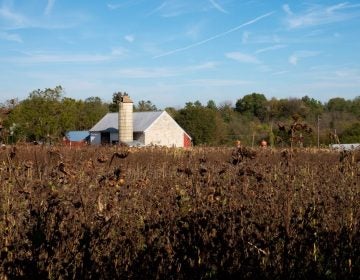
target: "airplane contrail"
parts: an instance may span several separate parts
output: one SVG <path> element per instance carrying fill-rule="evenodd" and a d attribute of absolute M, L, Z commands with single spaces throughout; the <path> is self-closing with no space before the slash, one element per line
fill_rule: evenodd
<path fill-rule="evenodd" d="M 244 27 L 252 24 L 264 18 L 268 17 L 274 13 L 275 12 L 270 12 L 255 18 L 240 25 L 230 29 L 224 32 L 220 33 L 208 38 L 190 45 L 180 48 L 169 51 L 153 57 L 154 59 L 166 56 L 183 51 L 202 45 L 208 42 L 224 36 L 235 31 Z"/>
<path fill-rule="evenodd" d="M 216 0 L 209 0 L 211 4 L 212 4 L 214 8 L 223 13 L 228 13 L 225 9 L 216 2 L 214 1 Z"/>

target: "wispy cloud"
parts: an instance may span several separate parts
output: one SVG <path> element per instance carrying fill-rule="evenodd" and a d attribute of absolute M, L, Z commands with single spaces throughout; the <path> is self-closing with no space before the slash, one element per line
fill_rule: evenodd
<path fill-rule="evenodd" d="M 117 48 L 112 48 L 111 55 L 114 56 L 125 56 L 128 52 L 129 51 L 125 48 L 121 47 L 115 47 Z"/>
<path fill-rule="evenodd" d="M 242 24 L 230 29 L 226 31 L 215 35 L 206 39 L 190 45 L 180 48 L 172 50 L 156 56 L 153 58 L 157 58 L 167 56 L 193 48 L 204 44 L 219 38 L 225 36 L 238 30 L 246 26 L 248 26 L 257 22 L 267 17 L 271 16 L 274 12 L 270 12 L 255 18 Z"/>
<path fill-rule="evenodd" d="M 210 62 L 206 62 L 201 64 L 195 65 L 188 67 L 187 66 L 187 70 L 195 71 L 196 70 L 208 70 L 215 69 L 217 65 L 217 63 L 212 61 L 208 61 Z"/>
<path fill-rule="evenodd" d="M 292 16 L 293 14 L 293 12 L 291 10 L 289 5 L 288 4 L 284 4 L 282 7 L 284 11 L 285 11 L 287 15 Z"/>
<path fill-rule="evenodd" d="M 136 5 L 144 0 L 128 0 L 130 1 L 125 1 L 121 3 L 108 3 L 106 4 L 107 8 L 111 10 L 115 10 L 125 8 L 131 6 Z"/>
<path fill-rule="evenodd" d="M 131 34 L 127 34 L 129 35 L 124 36 L 124 39 L 127 41 L 131 43 L 134 42 L 135 38 L 135 36 Z"/>
<path fill-rule="evenodd" d="M 204 87 L 209 86 L 214 87 L 219 86 L 217 87 L 231 86 L 235 86 L 247 84 L 251 84 L 252 82 L 250 81 L 234 79 L 194 79 L 187 83 L 184 84 L 187 85 L 192 85 Z"/>
<path fill-rule="evenodd" d="M 197 12 L 206 12 L 215 9 L 222 13 L 228 13 L 228 11 L 224 9 L 222 5 L 219 4 L 219 0 L 207 0 L 208 4 L 206 5 L 204 1 L 176 0 L 164 0 L 160 5 L 156 6 L 153 10 L 148 13 L 148 15 L 152 15 L 157 14 L 163 17 L 169 18 L 170 17 L 175 17 L 180 16 L 186 14 Z"/>
<path fill-rule="evenodd" d="M 187 30 L 185 33 L 186 35 L 187 36 L 193 40 L 197 40 L 199 37 L 204 26 L 204 21 L 201 21 L 196 24 L 192 24 Z"/>
<path fill-rule="evenodd" d="M 359 96 L 358 88 L 360 87 L 360 70 L 356 68 L 343 68 L 339 67 L 339 69 L 332 67 L 326 67 L 326 69 L 310 71 L 309 75 L 310 75 L 313 81 L 309 85 L 315 90 L 313 91 L 327 90 L 327 99 L 338 96 L 338 95 L 333 93 L 334 96 L 331 96 L 331 92 L 337 91 L 340 89 L 346 89 L 347 94 L 352 91 L 353 97 Z"/>
<path fill-rule="evenodd" d="M 186 2 L 182 1 L 172 0 L 166 0 L 161 3 L 161 4 L 151 11 L 148 15 L 151 15 L 159 13 L 162 17 L 174 17 L 187 13 L 192 9 L 194 8 L 193 6 L 189 6 Z"/>
<path fill-rule="evenodd" d="M 21 27 L 27 24 L 28 23 L 28 19 L 24 16 L 19 13 L 17 13 L 13 11 L 8 7 L 4 5 L 0 8 L 0 19 L 3 19 L 9 25 L 5 28 L 16 28 Z"/>
<path fill-rule="evenodd" d="M 209 1 L 212 5 L 214 8 L 223 13 L 228 13 L 228 11 L 227 11 L 218 3 L 214 0 L 209 0 Z"/>
<path fill-rule="evenodd" d="M 4 62 L 20 64 L 33 64 L 56 63 L 91 63 L 109 61 L 109 60 L 118 58 L 118 54 L 102 55 L 104 54 L 60 54 L 38 53 L 23 53 L 23 56 L 9 57 L 0 59 L 1 62 Z"/>
<path fill-rule="evenodd" d="M 239 52 L 230 52 L 225 54 L 226 57 L 237 61 L 240 62 L 245 63 L 258 64 L 262 63 L 254 56 L 250 55 Z"/>
<path fill-rule="evenodd" d="M 288 70 L 285 70 L 281 71 L 273 72 L 272 75 L 277 76 L 277 75 L 281 75 L 285 74 L 289 72 Z"/>
<path fill-rule="evenodd" d="M 360 8 L 360 4 L 351 4 L 347 2 L 343 2 L 335 5 L 329 6 L 314 5 L 305 11 L 297 13 L 293 12 L 288 4 L 283 5 L 282 7 L 287 16 L 285 22 L 287 26 L 291 29 L 304 27 L 315 26 L 349 20 L 356 17 L 360 16 L 359 10 Z"/>
<path fill-rule="evenodd" d="M 120 4 L 112 4 L 108 3 L 107 6 L 110 10 L 115 10 L 120 8 L 124 5 Z"/>
<path fill-rule="evenodd" d="M 255 53 L 256 54 L 262 53 L 265 52 L 272 51 L 284 48 L 288 47 L 286 46 L 288 45 L 279 44 L 277 45 L 275 45 L 268 47 L 256 50 Z"/>
<path fill-rule="evenodd" d="M 48 0 L 47 5 L 44 12 L 45 15 L 50 15 L 52 11 L 55 4 L 56 0 Z"/>
<path fill-rule="evenodd" d="M 249 35 L 250 37 L 250 32 L 244 31 L 242 35 L 242 43 L 244 44 L 248 43 Z"/>
<path fill-rule="evenodd" d="M 295 66 L 297 65 L 300 59 L 312 57 L 316 56 L 320 54 L 320 52 L 314 51 L 297 51 L 299 52 L 295 52 L 288 58 L 289 63 Z"/>
<path fill-rule="evenodd" d="M 22 38 L 17 34 L 12 34 L 5 32 L 0 32 L 0 39 L 3 40 L 16 42 L 21 43 L 23 42 Z"/>
<path fill-rule="evenodd" d="M 57 22 L 53 20 L 49 21 L 49 18 L 41 17 L 29 17 L 15 10 L 7 3 L 11 3 L 6 1 L 0 8 L 0 13 L 1 29 L 4 30 L 32 29 L 47 29 L 51 30 L 58 29 L 64 29 L 71 28 L 77 25 L 81 22 L 88 20 L 88 15 L 81 13 L 70 13 L 66 15 L 66 20 L 62 19 L 63 20 Z M 44 15 L 49 15 L 52 11 L 56 0 L 48 0 L 47 5 L 44 11 Z"/>
<path fill-rule="evenodd" d="M 154 9 L 148 13 L 148 16 L 152 15 L 164 9 L 167 5 L 167 1 L 162 2 L 159 6 L 158 6 Z"/>
<path fill-rule="evenodd" d="M 184 67 L 138 67 L 126 68 L 115 71 L 115 74 L 124 78 L 139 78 L 143 79 L 154 78 L 163 78 L 179 76 L 185 75 L 191 72 L 195 72 L 207 70 L 213 70 L 216 66 L 216 62 L 207 62 L 200 64 L 192 65 Z"/>

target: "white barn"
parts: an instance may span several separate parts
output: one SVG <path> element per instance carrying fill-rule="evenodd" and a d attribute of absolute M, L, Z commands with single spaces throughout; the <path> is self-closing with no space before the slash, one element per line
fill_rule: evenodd
<path fill-rule="evenodd" d="M 96 124 L 90 129 L 90 144 L 94 145 L 107 144 L 116 144 L 120 141 L 130 145 L 139 146 L 155 145 L 171 147 L 187 147 L 191 146 L 191 138 L 177 123 L 166 111 L 144 112 L 132 112 L 133 103 L 127 96 L 119 103 L 119 113 L 108 113 Z M 125 132 L 127 135 L 123 136 Z"/>

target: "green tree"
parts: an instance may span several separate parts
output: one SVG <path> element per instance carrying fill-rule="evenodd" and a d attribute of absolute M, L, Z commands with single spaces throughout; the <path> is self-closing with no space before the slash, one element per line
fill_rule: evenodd
<path fill-rule="evenodd" d="M 354 123 L 345 129 L 340 136 L 340 139 L 342 143 L 360 143 L 360 122 L 355 122 L 357 123 Z"/>
<path fill-rule="evenodd" d="M 59 86 L 53 89 L 37 90 L 30 93 L 28 98 L 22 101 L 13 108 L 6 122 L 6 128 L 14 127 L 14 139 L 22 139 L 28 141 L 58 139 L 68 130 L 88 130 L 105 115 L 108 110 L 107 104 L 104 104 L 99 97 L 92 97 L 88 98 L 84 101 L 63 97 L 63 89 Z"/>
<path fill-rule="evenodd" d="M 337 133 L 341 133 L 345 125 L 349 124 L 348 120 L 345 123 L 345 119 L 348 119 L 350 111 L 351 107 L 351 101 L 345 99 L 341 97 L 337 97 L 329 100 L 326 105 L 327 112 L 329 113 L 329 119 L 330 117 L 329 125 L 330 129 L 336 129 Z M 353 116 L 351 116 L 351 119 L 353 119 Z"/>
<path fill-rule="evenodd" d="M 304 119 L 305 119 L 307 115 L 308 115 L 310 110 L 301 99 L 295 98 L 291 98 L 287 99 L 281 99 L 279 100 L 278 111 L 278 119 L 286 120 L 291 118 L 294 116 L 299 116 Z"/>
<path fill-rule="evenodd" d="M 16 124 L 17 128 L 17 133 L 16 137 L 26 140 L 41 140 L 54 135 L 59 135 L 61 128 L 59 123 L 59 117 L 61 114 L 61 99 L 63 95 L 63 90 L 61 86 L 58 86 L 53 89 L 36 90 L 30 93 L 28 98 L 21 102 L 14 108 L 9 116 L 8 123 L 9 128 L 12 124 Z"/>
<path fill-rule="evenodd" d="M 262 121 L 266 118 L 267 109 L 266 105 L 267 101 L 266 97 L 262 94 L 258 93 L 251 93 L 253 94 L 246 95 L 242 98 L 236 101 L 235 110 L 242 114 L 247 116 L 251 118 L 255 117 Z"/>
<path fill-rule="evenodd" d="M 108 111 L 108 106 L 104 103 L 102 101 L 99 97 L 88 97 L 82 104 L 82 109 L 80 112 L 84 117 L 81 123 L 78 123 L 77 128 L 78 129 L 83 130 L 87 130 L 89 129 L 97 123 Z"/>
<path fill-rule="evenodd" d="M 134 111 L 141 112 L 156 111 L 158 110 L 156 106 L 149 100 L 147 101 L 142 100 L 140 101 L 139 101 L 137 106 L 134 106 Z"/>
<path fill-rule="evenodd" d="M 214 100 L 210 100 L 207 102 L 207 106 L 206 107 L 213 110 L 217 110 L 217 108 L 216 104 Z"/>
<path fill-rule="evenodd" d="M 165 110 L 168 114 L 174 118 L 176 117 L 174 116 L 176 116 L 178 112 L 177 109 L 176 109 L 173 107 L 166 107 Z"/>
<path fill-rule="evenodd" d="M 122 96 L 128 96 L 128 93 L 118 91 L 120 92 L 117 92 L 113 93 L 112 102 L 113 103 L 109 104 L 109 111 L 112 112 L 118 112 L 119 108 L 119 106 L 118 104 Z"/>
<path fill-rule="evenodd" d="M 60 129 L 59 129 L 61 134 L 65 134 L 66 131 L 70 130 L 74 130 L 78 128 L 80 123 L 82 122 L 83 116 L 82 117 L 83 102 L 81 101 L 76 101 L 75 99 L 69 98 L 63 98 L 62 102 L 61 103 L 61 108 L 59 116 L 59 125 Z"/>
<path fill-rule="evenodd" d="M 324 105 L 319 101 L 313 98 L 307 97 L 309 96 L 303 96 L 301 100 L 309 110 L 309 113 L 312 118 L 316 118 L 324 113 Z M 308 114 L 308 116 L 305 117 L 308 119 L 310 119 Z"/>
<path fill-rule="evenodd" d="M 360 96 L 359 96 L 355 98 L 351 101 L 350 106 L 350 112 L 356 116 L 358 121 L 360 121 Z"/>
<path fill-rule="evenodd" d="M 350 103 L 349 101 L 344 99 L 345 98 L 337 97 L 329 100 L 326 105 L 327 110 L 333 112 L 344 112 L 348 110 L 349 108 Z"/>
<path fill-rule="evenodd" d="M 193 143 L 196 145 L 206 144 L 209 145 L 215 145 L 223 143 L 225 138 L 226 138 L 224 129 L 225 127 L 223 122 L 220 116 L 217 112 L 213 110 L 202 106 L 197 102 L 193 103 L 187 103 L 185 108 L 179 110 L 175 117 L 175 119 L 179 124 L 182 127 L 190 134 L 193 139 Z"/>

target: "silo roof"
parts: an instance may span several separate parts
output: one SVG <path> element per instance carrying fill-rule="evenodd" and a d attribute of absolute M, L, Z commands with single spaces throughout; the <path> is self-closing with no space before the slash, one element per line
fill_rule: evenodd
<path fill-rule="evenodd" d="M 130 98 L 130 97 L 125 95 L 125 96 L 122 97 L 121 102 L 124 103 L 133 103 L 133 102 Z"/>

